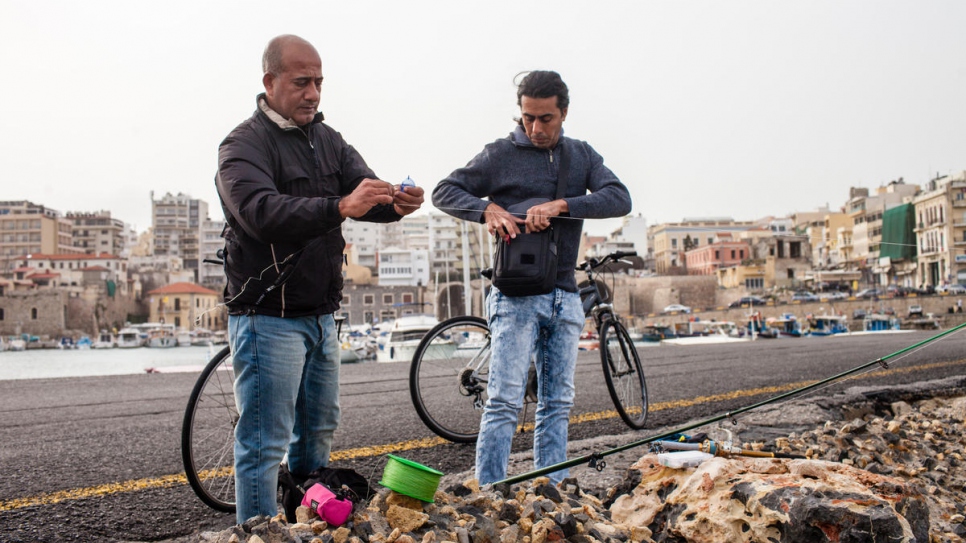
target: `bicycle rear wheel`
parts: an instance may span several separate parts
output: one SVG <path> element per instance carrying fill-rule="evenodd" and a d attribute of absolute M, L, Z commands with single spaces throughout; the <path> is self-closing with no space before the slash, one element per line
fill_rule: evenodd
<path fill-rule="evenodd" d="M 183 462 L 187 479 L 193 490 L 206 505 L 223 512 L 235 512 L 235 486 L 233 464 L 234 430 L 238 420 L 238 412 L 233 391 L 234 375 L 229 347 L 225 347 L 212 358 L 202 372 L 193 389 L 183 418 L 181 449 Z"/>
<path fill-rule="evenodd" d="M 600 353 L 606 384 L 617 411 L 626 424 L 633 429 L 643 429 L 646 423 L 648 412 L 648 402 L 646 382 L 638 353 L 626 329 L 621 322 L 609 318 L 602 324 L 600 332 Z"/>
<path fill-rule="evenodd" d="M 453 318 L 440 323 L 424 336 L 415 352 L 410 370 L 410 389 L 412 401 L 420 418 L 434 433 L 453 442 L 472 443 L 476 440 L 485 403 L 490 354 L 490 336 L 486 321 L 477 317 L 463 316 Z"/>

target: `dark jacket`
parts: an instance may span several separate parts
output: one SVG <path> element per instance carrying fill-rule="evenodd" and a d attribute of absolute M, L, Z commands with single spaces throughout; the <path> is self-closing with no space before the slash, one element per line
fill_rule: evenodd
<path fill-rule="evenodd" d="M 583 221 L 575 219 L 619 217 L 631 212 L 631 199 L 627 189 L 603 163 L 603 158 L 586 142 L 561 136 L 553 151 L 534 147 L 520 126 L 506 138 L 500 139 L 488 145 L 464 167 L 455 171 L 437 185 L 432 196 L 434 206 L 451 215 L 469 221 L 485 223 L 483 211 L 491 201 L 506 210 L 510 205 L 532 198 L 555 199 L 560 153 L 567 153 L 569 162 L 568 183 L 564 198 L 568 204 L 570 218 L 558 218 L 551 221 L 558 232 L 558 267 L 556 287 L 571 292 L 577 292 L 575 273 Z"/>
<path fill-rule="evenodd" d="M 216 185 L 227 222 L 223 235 L 226 243 L 225 267 L 227 278 L 225 299 L 231 314 L 253 313 L 284 317 L 331 314 L 339 308 L 341 300 L 344 239 L 341 230 L 342 218 L 337 207 L 341 197 L 350 193 L 363 179 L 376 177 L 356 150 L 345 142 L 339 133 L 323 123 L 321 113 L 306 127 L 298 127 L 271 111 L 260 94 L 259 106 L 252 117 L 235 128 L 220 145 Z M 376 207 L 359 220 L 390 222 L 401 218 L 390 205 Z"/>

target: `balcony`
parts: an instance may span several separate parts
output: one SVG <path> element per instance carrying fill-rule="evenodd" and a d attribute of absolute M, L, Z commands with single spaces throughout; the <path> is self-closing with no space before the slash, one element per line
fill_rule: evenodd
<path fill-rule="evenodd" d="M 955 208 L 966 207 L 966 199 L 956 199 L 952 200 L 952 206 Z"/>

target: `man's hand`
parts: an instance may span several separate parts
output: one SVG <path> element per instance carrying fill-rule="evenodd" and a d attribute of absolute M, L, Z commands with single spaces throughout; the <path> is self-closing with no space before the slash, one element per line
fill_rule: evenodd
<path fill-rule="evenodd" d="M 525 223 L 524 219 L 516 217 L 495 203 L 489 203 L 483 212 L 486 219 L 487 230 L 491 235 L 503 237 L 515 238 L 521 231 L 519 226 Z"/>
<path fill-rule="evenodd" d="M 342 197 L 339 203 L 339 211 L 343 218 L 359 218 L 369 212 L 372 207 L 382 204 L 392 204 L 394 200 L 395 188 L 389 183 L 376 179 L 365 178 L 349 195 Z"/>
<path fill-rule="evenodd" d="M 550 219 L 570 211 L 566 200 L 561 199 L 540 204 L 532 207 L 527 210 L 527 216 L 525 222 L 527 232 L 539 232 L 549 227 L 551 223 Z"/>
<path fill-rule="evenodd" d="M 401 216 L 405 216 L 412 213 L 418 209 L 424 201 L 424 189 L 420 187 L 411 185 L 404 188 L 398 185 L 396 185 L 393 201 L 395 211 Z"/>

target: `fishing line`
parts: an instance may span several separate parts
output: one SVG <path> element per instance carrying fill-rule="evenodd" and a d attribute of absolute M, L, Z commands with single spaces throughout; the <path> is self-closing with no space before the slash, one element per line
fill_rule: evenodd
<path fill-rule="evenodd" d="M 433 502 L 435 493 L 443 473 L 418 463 L 388 453 L 388 460 L 379 484 L 398 493 L 418 499 L 425 502 Z"/>
<path fill-rule="evenodd" d="M 694 429 L 728 419 L 736 424 L 734 416 L 752 411 L 761 407 L 794 397 L 803 395 L 825 387 L 831 383 L 865 371 L 877 365 L 887 369 L 889 360 L 895 358 L 901 359 L 910 354 L 935 341 L 945 338 L 966 328 L 965 322 L 948 330 L 887 355 L 878 358 L 820 381 L 772 397 L 754 404 L 686 425 L 605 451 L 582 456 L 493 483 L 493 485 L 513 484 L 564 469 L 586 463 L 599 470 L 603 469 L 604 457 L 658 441 L 667 439 Z"/>

